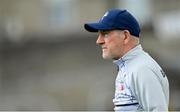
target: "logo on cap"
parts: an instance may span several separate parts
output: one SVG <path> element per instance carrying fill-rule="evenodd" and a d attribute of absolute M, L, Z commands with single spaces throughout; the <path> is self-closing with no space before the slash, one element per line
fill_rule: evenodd
<path fill-rule="evenodd" d="M 102 18 L 101 19 L 101 20 L 105 19 L 103 18 L 107 16 L 109 12 L 106 12 Z"/>

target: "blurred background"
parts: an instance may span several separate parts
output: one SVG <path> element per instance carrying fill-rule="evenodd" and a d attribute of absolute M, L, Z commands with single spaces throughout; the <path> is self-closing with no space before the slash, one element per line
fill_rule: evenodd
<path fill-rule="evenodd" d="M 117 72 L 114 64 L 110 61 L 103 60 L 101 56 L 101 50 L 95 43 L 97 34 L 88 33 L 83 28 L 83 24 L 87 22 L 93 22 L 102 17 L 107 10 L 113 8 L 124 8 L 130 11 L 137 19 L 140 23 L 142 29 L 141 38 L 141 43 L 144 48 L 162 67 L 168 76 L 170 85 L 170 110 L 180 110 L 180 51 L 177 49 L 180 49 L 180 0 L 96 0 L 0 0 L 0 110 L 45 110 L 49 111 L 62 110 L 91 110 L 104 111 L 113 110 L 113 105 L 112 100 L 114 92 L 114 84 Z"/>

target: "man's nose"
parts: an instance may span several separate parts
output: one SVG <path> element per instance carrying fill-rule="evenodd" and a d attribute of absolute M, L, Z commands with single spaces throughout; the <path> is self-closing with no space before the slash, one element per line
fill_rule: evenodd
<path fill-rule="evenodd" d="M 104 38 L 100 35 L 99 35 L 96 41 L 96 44 L 100 45 L 104 44 Z"/>

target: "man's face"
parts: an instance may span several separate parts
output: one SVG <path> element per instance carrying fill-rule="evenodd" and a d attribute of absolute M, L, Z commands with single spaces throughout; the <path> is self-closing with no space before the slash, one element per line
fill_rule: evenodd
<path fill-rule="evenodd" d="M 102 47 L 102 57 L 105 59 L 116 59 L 114 60 L 121 58 L 123 56 L 124 50 L 124 35 L 123 31 L 116 30 L 113 30 L 109 31 L 99 31 L 99 35 L 97 39 L 96 43 Z"/>

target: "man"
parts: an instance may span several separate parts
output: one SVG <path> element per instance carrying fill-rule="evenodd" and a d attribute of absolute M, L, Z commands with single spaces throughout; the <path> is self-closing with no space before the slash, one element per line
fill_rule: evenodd
<path fill-rule="evenodd" d="M 97 39 L 96 43 L 102 47 L 102 57 L 105 59 L 112 59 L 119 69 L 115 85 L 115 95 L 113 101 L 115 106 L 114 111 L 140 111 L 138 110 L 146 111 L 168 111 L 169 97 L 169 85 L 168 80 L 165 74 L 161 68 L 155 60 L 147 53 L 143 50 L 139 41 L 140 31 L 140 27 L 136 19 L 126 10 L 113 9 L 106 12 L 104 16 L 96 23 L 89 23 L 84 25 L 85 29 L 90 32 L 99 32 L 99 35 Z"/>

